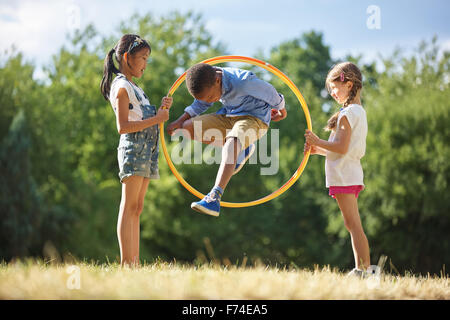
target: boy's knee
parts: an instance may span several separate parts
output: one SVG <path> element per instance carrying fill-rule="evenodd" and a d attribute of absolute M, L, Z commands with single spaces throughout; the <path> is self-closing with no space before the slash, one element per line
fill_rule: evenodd
<path fill-rule="evenodd" d="M 225 143 L 227 145 L 234 148 L 239 148 L 240 146 L 240 142 L 238 138 L 237 137 L 229 136 L 231 137 L 227 137 Z"/>
<path fill-rule="evenodd" d="M 228 150 L 232 150 L 234 148 L 235 144 L 236 138 L 232 137 L 226 137 L 226 139 L 223 148 L 223 152 L 224 152 Z"/>
<path fill-rule="evenodd" d="M 194 136 L 194 132 L 193 124 L 191 119 L 184 121 L 182 125 L 182 128 L 188 132 L 190 136 L 188 138 L 192 139 Z"/>
<path fill-rule="evenodd" d="M 227 158 L 230 162 L 232 158 L 236 158 L 240 151 L 240 143 L 238 138 L 234 137 L 228 137 L 226 140 L 225 144 L 222 151 L 223 158 Z"/>

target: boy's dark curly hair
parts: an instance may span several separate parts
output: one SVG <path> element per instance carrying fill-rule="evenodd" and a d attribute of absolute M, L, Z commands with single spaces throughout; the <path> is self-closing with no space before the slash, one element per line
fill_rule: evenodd
<path fill-rule="evenodd" d="M 195 97 L 202 93 L 205 89 L 213 86 L 215 82 L 216 76 L 216 68 L 208 64 L 200 63 L 193 66 L 187 70 L 186 77 L 186 83 L 188 90 L 191 95 Z"/>

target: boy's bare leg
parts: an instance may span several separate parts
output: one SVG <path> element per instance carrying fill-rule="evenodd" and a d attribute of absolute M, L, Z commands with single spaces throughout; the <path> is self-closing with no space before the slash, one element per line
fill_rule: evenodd
<path fill-rule="evenodd" d="M 238 139 L 234 137 L 227 138 L 222 150 L 222 159 L 216 178 L 215 186 L 220 186 L 224 191 L 228 183 L 235 170 L 236 162 L 238 154 L 238 150 L 241 150 L 241 145 Z"/>
<path fill-rule="evenodd" d="M 241 149 L 241 145 L 238 139 L 234 137 L 226 138 L 225 144 L 223 144 L 223 140 L 203 140 L 200 142 L 207 144 L 212 144 L 218 146 L 222 146 L 222 159 L 216 178 L 215 186 L 219 186 L 224 190 L 229 182 L 230 179 L 234 172 L 238 155 Z M 187 138 L 193 139 L 195 137 L 194 132 L 194 128 L 191 118 L 183 123 L 183 129 L 185 129 L 185 133 L 189 135 Z"/>

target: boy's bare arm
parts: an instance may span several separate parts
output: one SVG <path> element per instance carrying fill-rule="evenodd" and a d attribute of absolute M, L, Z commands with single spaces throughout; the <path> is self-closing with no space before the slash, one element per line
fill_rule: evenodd
<path fill-rule="evenodd" d="M 191 118 L 190 114 L 186 112 L 182 115 L 176 120 L 171 123 L 167 126 L 167 131 L 169 135 L 172 135 L 176 129 L 178 129 L 182 127 L 183 123 L 187 120 Z"/>
<path fill-rule="evenodd" d="M 286 118 L 287 116 L 287 112 L 285 108 L 280 110 L 274 109 L 272 109 L 271 116 L 271 120 L 275 122 L 280 121 Z"/>

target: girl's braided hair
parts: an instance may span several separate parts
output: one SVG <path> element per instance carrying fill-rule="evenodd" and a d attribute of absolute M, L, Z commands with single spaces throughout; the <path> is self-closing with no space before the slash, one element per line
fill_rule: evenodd
<path fill-rule="evenodd" d="M 353 85 L 345 102 L 343 106 L 346 107 L 351 104 L 357 95 L 358 91 L 362 89 L 362 76 L 361 72 L 358 67 L 354 64 L 350 62 L 343 62 L 333 66 L 328 73 L 325 84 L 327 91 L 330 92 L 330 83 L 337 81 L 346 82 L 351 81 Z M 337 125 L 337 121 L 339 116 L 340 111 L 338 111 L 328 120 L 327 125 L 323 130 L 330 131 L 335 130 Z"/>

